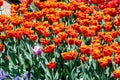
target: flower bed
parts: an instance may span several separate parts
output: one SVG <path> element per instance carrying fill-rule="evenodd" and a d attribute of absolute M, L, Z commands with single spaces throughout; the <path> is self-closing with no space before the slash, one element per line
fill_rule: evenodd
<path fill-rule="evenodd" d="M 66 0 L 62 1 L 50 0 L 45 1 L 35 0 L 23 0 L 19 5 L 11 4 L 11 16 L 5 15 L 0 15 L 0 62 L 0 66 L 1 70 L 0 75 L 0 79 L 11 79 L 20 80 L 24 79 L 35 80 L 79 80 L 83 79 L 84 80 L 115 80 L 120 78 L 120 66 L 119 68 L 120 60 L 120 17 L 119 0 L 104 1 L 102 0 Z M 0 0 L 0 7 L 3 3 L 3 0 Z"/>

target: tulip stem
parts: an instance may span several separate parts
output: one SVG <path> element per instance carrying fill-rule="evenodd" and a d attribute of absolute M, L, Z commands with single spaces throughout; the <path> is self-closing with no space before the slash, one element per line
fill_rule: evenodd
<path fill-rule="evenodd" d="M 70 71 L 72 70 L 72 61 L 70 59 L 69 63 Z"/>
<path fill-rule="evenodd" d="M 30 69 L 31 71 L 30 63 L 27 68 L 28 74 L 28 80 L 30 80 Z"/>

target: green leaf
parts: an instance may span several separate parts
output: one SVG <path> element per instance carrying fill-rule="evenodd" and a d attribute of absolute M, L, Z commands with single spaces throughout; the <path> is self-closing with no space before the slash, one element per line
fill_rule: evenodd
<path fill-rule="evenodd" d="M 15 53 L 11 52 L 12 53 L 8 53 L 9 62 L 13 62 L 12 63 L 14 66 L 18 64 L 18 62 L 16 58 L 17 56 L 16 57 Z"/>
<path fill-rule="evenodd" d="M 28 60 L 27 63 L 29 63 L 32 67 L 32 58 L 30 54 L 31 53 L 29 53 L 23 49 L 22 48 L 20 49 L 24 52 L 22 53 L 24 57 L 25 55 L 24 61 L 27 60 Z"/>
<path fill-rule="evenodd" d="M 97 69 L 95 60 L 92 64 L 93 64 L 93 67 L 95 71 Z"/>
<path fill-rule="evenodd" d="M 74 80 L 75 80 L 76 75 L 75 77 L 76 73 L 77 75 L 76 71 L 76 67 L 74 67 L 71 72 L 71 79 Z"/>
<path fill-rule="evenodd" d="M 45 72 L 46 75 L 45 76 L 46 79 L 50 78 L 48 79 L 52 80 L 52 77 L 49 71 L 45 66 L 46 65 L 40 62 L 41 67 L 42 67 Z"/>
<path fill-rule="evenodd" d="M 120 45 L 120 36 L 118 36 L 118 42 Z"/>
<path fill-rule="evenodd" d="M 100 80 L 100 78 L 98 74 L 97 74 L 95 70 L 94 73 L 93 72 L 95 79 L 96 80 Z"/>
<path fill-rule="evenodd" d="M 54 80 L 59 80 L 59 74 L 57 70 L 55 74 Z"/>

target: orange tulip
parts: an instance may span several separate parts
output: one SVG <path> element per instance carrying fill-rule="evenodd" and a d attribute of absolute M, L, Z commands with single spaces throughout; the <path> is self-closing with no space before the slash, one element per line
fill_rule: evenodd
<path fill-rule="evenodd" d="M 14 36 L 14 31 L 12 30 L 8 30 L 7 29 L 6 34 L 8 38 L 13 38 Z"/>
<path fill-rule="evenodd" d="M 60 28 L 57 26 L 56 28 L 55 25 L 52 29 L 52 30 L 54 34 L 58 34 L 60 32 Z"/>
<path fill-rule="evenodd" d="M 40 38 L 40 43 L 45 46 L 50 42 L 50 39 Z"/>
<path fill-rule="evenodd" d="M 83 63 L 89 59 L 87 56 L 86 58 L 84 54 L 83 53 L 80 57 L 80 59 Z"/>
<path fill-rule="evenodd" d="M 22 23 L 22 25 L 24 28 L 28 28 L 32 27 L 32 22 L 26 21 Z"/>
<path fill-rule="evenodd" d="M 54 51 L 55 47 L 55 46 L 56 45 L 52 44 L 50 45 L 49 45 L 44 48 L 43 47 L 43 51 L 45 54 L 52 53 Z"/>
<path fill-rule="evenodd" d="M 120 26 L 118 26 L 118 32 L 117 30 L 119 36 L 120 34 Z"/>
<path fill-rule="evenodd" d="M 100 50 L 98 49 L 93 49 L 92 53 L 91 54 L 92 58 L 95 59 L 99 59 L 101 55 L 100 54 Z"/>
<path fill-rule="evenodd" d="M 105 23 L 106 22 L 110 22 L 112 18 L 110 15 L 105 15 L 104 18 Z"/>
<path fill-rule="evenodd" d="M 90 48 L 88 45 L 83 45 L 79 47 L 80 52 L 84 54 L 89 54 Z"/>
<path fill-rule="evenodd" d="M 13 28 L 13 26 L 11 25 L 4 25 L 4 29 L 7 30 L 12 30 Z"/>
<path fill-rule="evenodd" d="M 96 21 L 101 22 L 102 20 L 102 16 L 103 18 L 102 13 L 98 12 L 94 12 L 93 15 L 94 13 L 93 18 L 93 19 L 98 20 Z"/>
<path fill-rule="evenodd" d="M 113 72 L 114 79 L 115 78 L 120 78 L 120 70 L 115 69 Z"/>
<path fill-rule="evenodd" d="M 37 39 L 37 35 L 33 34 L 31 34 L 30 36 L 29 34 L 29 39 L 32 41 L 36 41 Z"/>
<path fill-rule="evenodd" d="M 104 32 L 98 32 L 97 35 L 101 40 L 104 34 Z"/>
<path fill-rule="evenodd" d="M 70 45 L 73 45 L 75 43 L 75 39 L 73 38 L 66 38 L 66 43 Z"/>
<path fill-rule="evenodd" d="M 0 43 L 0 52 L 3 51 L 3 47 L 4 47 L 2 43 Z"/>
<path fill-rule="evenodd" d="M 88 31 L 88 27 L 86 26 L 80 26 L 82 27 L 78 27 L 80 28 L 80 32 L 83 32 L 81 33 L 86 34 Z"/>
<path fill-rule="evenodd" d="M 12 17 L 11 16 L 10 22 L 11 20 L 11 24 L 15 26 L 21 23 L 22 21 L 20 17 L 16 16 Z"/>
<path fill-rule="evenodd" d="M 26 7 L 27 9 L 27 4 L 23 3 L 21 3 L 20 6 L 20 11 L 23 15 L 27 10 Z"/>
<path fill-rule="evenodd" d="M 118 50 L 117 49 L 119 44 L 117 43 L 119 42 L 113 42 L 110 46 L 113 50 L 114 51 Z"/>
<path fill-rule="evenodd" d="M 84 19 L 79 22 L 84 26 L 88 26 L 89 22 L 89 19 Z"/>
<path fill-rule="evenodd" d="M 65 40 L 67 36 L 66 32 L 59 32 L 58 35 L 58 37 L 62 39 L 63 40 Z"/>
<path fill-rule="evenodd" d="M 50 36 L 50 32 L 47 28 L 46 30 L 41 31 L 43 37 L 49 37 Z"/>
<path fill-rule="evenodd" d="M 82 4 L 84 5 L 79 6 L 79 8 L 82 12 L 87 10 L 88 6 L 86 4 Z"/>
<path fill-rule="evenodd" d="M 67 61 L 71 60 L 76 59 L 76 58 L 78 55 L 77 51 L 69 51 L 67 52 L 61 53 L 62 58 Z"/>
<path fill-rule="evenodd" d="M 112 25 L 111 22 L 106 22 L 104 28 L 106 31 L 110 31 L 112 29 Z"/>
<path fill-rule="evenodd" d="M 99 65 L 100 63 L 101 68 L 105 68 L 108 64 L 108 60 L 105 58 L 100 58 L 99 60 L 98 58 Z"/>
<path fill-rule="evenodd" d="M 95 32 L 95 30 L 89 30 L 88 34 L 90 37 L 94 36 Z"/>
<path fill-rule="evenodd" d="M 112 31 L 111 34 L 113 38 L 116 38 L 118 34 L 118 32 L 116 31 Z"/>
<path fill-rule="evenodd" d="M 45 65 L 50 69 L 54 69 L 56 66 L 56 62 L 50 62 Z"/>
<path fill-rule="evenodd" d="M 96 31 L 98 27 L 98 25 L 91 25 L 89 28 L 89 30 L 95 30 Z"/>
<path fill-rule="evenodd" d="M 6 37 L 6 35 L 5 34 L 1 34 L 0 37 L 1 40 L 4 41 Z"/>
<path fill-rule="evenodd" d="M 71 36 L 73 38 L 77 38 L 79 34 L 79 33 L 70 26 L 66 28 L 66 34 L 67 32 L 68 36 Z"/>
<path fill-rule="evenodd" d="M 90 23 L 90 25 L 98 25 L 98 21 L 96 20 L 91 20 Z"/>
<path fill-rule="evenodd" d="M 14 32 L 14 36 L 17 40 L 21 39 L 23 34 L 22 31 L 16 31 Z"/>
<path fill-rule="evenodd" d="M 78 47 L 81 46 L 82 42 L 82 40 L 76 39 L 75 38 L 75 43 Z"/>
<path fill-rule="evenodd" d="M 97 43 L 99 44 L 101 39 L 102 38 L 97 37 L 93 37 L 92 42 L 93 45 Z"/>
<path fill-rule="evenodd" d="M 118 64 L 120 63 L 120 55 L 118 54 L 119 55 L 115 55 L 114 60 L 115 63 Z"/>
<path fill-rule="evenodd" d="M 115 54 L 120 54 L 120 46 L 116 46 L 114 50 Z"/>
<path fill-rule="evenodd" d="M 75 15 L 76 16 L 80 18 L 81 19 L 87 19 L 88 16 L 89 15 L 84 12 L 78 11 L 80 12 L 76 12 Z"/>
<path fill-rule="evenodd" d="M 103 55 L 106 56 L 111 56 L 111 55 L 113 51 L 112 47 L 111 49 L 110 46 L 104 46 L 103 49 Z"/>
<path fill-rule="evenodd" d="M 53 42 L 54 40 L 55 45 L 59 45 L 61 42 L 62 41 L 61 38 L 57 37 L 54 37 Z"/>
<path fill-rule="evenodd" d="M 78 23 L 73 24 L 71 25 L 74 30 L 78 31 L 79 27 L 80 27 Z"/>
<path fill-rule="evenodd" d="M 1 33 L 4 29 L 3 25 L 1 23 L 0 25 L 0 31 Z"/>
<path fill-rule="evenodd" d="M 112 41 L 113 39 L 111 35 L 104 35 L 103 38 L 106 43 L 108 43 Z"/>
<path fill-rule="evenodd" d="M 120 26 L 120 23 L 118 19 L 116 19 L 113 21 L 115 26 Z"/>

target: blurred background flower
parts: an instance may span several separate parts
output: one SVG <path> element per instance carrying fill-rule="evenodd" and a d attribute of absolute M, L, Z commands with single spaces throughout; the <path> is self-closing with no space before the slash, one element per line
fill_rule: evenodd
<path fill-rule="evenodd" d="M 7 72 L 4 72 L 1 68 L 0 71 L 0 80 L 9 79 L 9 76 Z"/>

